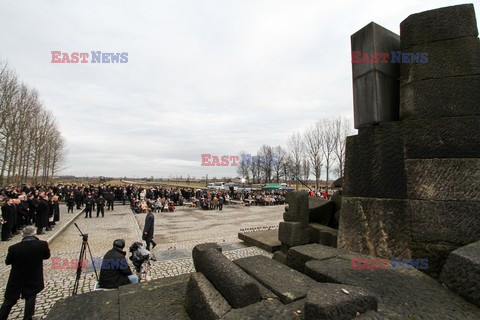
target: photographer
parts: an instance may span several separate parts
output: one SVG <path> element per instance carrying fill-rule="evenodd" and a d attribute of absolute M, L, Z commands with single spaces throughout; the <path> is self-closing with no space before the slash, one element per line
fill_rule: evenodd
<path fill-rule="evenodd" d="M 106 253 L 103 259 L 100 273 L 99 284 L 100 288 L 117 288 L 120 286 L 133 283 L 138 283 L 139 279 L 136 275 L 133 275 L 126 258 L 125 257 L 127 252 L 123 251 L 126 242 L 122 239 L 116 239 L 113 244 L 113 248 Z"/>

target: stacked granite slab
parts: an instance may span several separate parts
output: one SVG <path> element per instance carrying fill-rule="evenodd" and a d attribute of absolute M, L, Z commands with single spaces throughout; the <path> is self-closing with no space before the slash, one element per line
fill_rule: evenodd
<path fill-rule="evenodd" d="M 354 319 L 480 319 L 480 308 L 466 301 L 440 284 L 435 280 L 416 269 L 393 267 L 390 262 L 381 267 L 373 264 L 367 265 L 363 268 L 353 268 L 353 261 L 359 258 L 365 261 L 372 261 L 373 257 L 316 244 L 309 244 L 291 248 L 287 255 L 287 265 L 321 283 L 330 284 L 354 286 L 365 291 L 364 297 L 375 297 L 378 308 L 357 315 Z M 466 283 L 468 278 L 471 282 L 469 289 L 478 284 L 478 273 L 477 277 L 463 278 L 459 274 L 456 279 L 462 278 L 462 283 Z M 329 298 L 330 291 L 326 290 L 322 296 L 315 296 L 320 301 Z M 331 319 L 328 317 L 319 317 L 316 319 Z M 313 297 L 310 291 L 308 296 Z"/>
<path fill-rule="evenodd" d="M 400 103 L 398 107 L 399 121 L 356 124 L 359 129 L 358 135 L 349 137 L 347 143 L 343 199 L 339 230 L 339 247 L 354 251 L 381 257 L 429 258 L 428 274 L 437 277 L 450 252 L 459 247 L 480 239 L 480 136 L 477 132 L 480 124 L 480 45 L 473 5 L 468 4 L 437 9 L 411 15 L 400 24 L 400 49 L 402 53 L 428 54 L 428 63 L 400 63 Z M 367 106 L 355 106 L 355 113 L 370 112 Z M 391 42 L 391 36 L 374 41 Z M 385 104 L 379 108 L 392 109 L 392 104 Z"/>
<path fill-rule="evenodd" d="M 367 312 L 377 310 L 377 298 L 367 290 L 361 287 L 329 283 L 319 283 L 308 276 L 277 261 L 261 255 L 238 259 L 233 261 L 228 260 L 221 252 L 220 247 L 214 243 L 196 245 L 192 254 L 196 271 L 190 277 L 185 296 L 185 309 L 191 319 L 195 320 L 226 319 L 304 319 L 308 320 L 325 319 L 350 319 Z"/>
<path fill-rule="evenodd" d="M 442 270 L 439 280 L 445 284 L 449 288 L 467 300 L 480 307 L 480 241 L 476 242 L 460 248 L 452 252 L 449 256 Z"/>

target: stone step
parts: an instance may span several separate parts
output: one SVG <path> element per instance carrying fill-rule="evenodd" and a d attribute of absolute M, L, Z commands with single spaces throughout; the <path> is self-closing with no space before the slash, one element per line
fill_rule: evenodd
<path fill-rule="evenodd" d="M 233 261 L 247 273 L 271 291 L 277 295 L 282 303 L 286 304 L 305 298 L 309 290 L 316 282 L 307 276 L 276 261 L 267 257 L 259 255 L 235 260 Z"/>
<path fill-rule="evenodd" d="M 278 238 L 278 228 L 273 230 L 266 230 L 256 231 L 252 232 L 238 233 L 238 238 L 246 243 L 246 244 L 258 247 L 264 250 L 272 253 L 281 249 L 281 244 Z"/>

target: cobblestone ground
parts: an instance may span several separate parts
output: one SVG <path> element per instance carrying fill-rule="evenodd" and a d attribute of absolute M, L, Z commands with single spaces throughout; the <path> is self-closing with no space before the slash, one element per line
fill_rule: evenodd
<path fill-rule="evenodd" d="M 259 207 L 227 206 L 221 211 L 205 211 L 198 209 L 178 207 L 174 213 L 155 213 L 155 240 L 159 243 L 153 251 L 159 261 L 152 262 L 149 272 L 149 279 L 163 278 L 193 272 L 194 268 L 190 254 L 192 249 L 196 244 L 206 242 L 217 242 L 222 245 L 225 255 L 232 260 L 237 258 L 260 254 L 270 256 L 272 254 L 255 247 L 246 247 L 237 237 L 237 233 L 246 229 L 266 228 L 277 227 L 283 216 L 283 206 Z M 89 235 L 89 244 L 93 257 L 101 257 L 111 248 L 113 240 L 124 237 L 128 247 L 132 242 L 141 240 L 141 229 L 144 223 L 145 214 L 135 214 L 126 206 L 119 205 L 112 211 L 105 211 L 105 217 L 85 219 L 82 213 L 75 220 L 81 230 Z M 52 259 L 44 262 L 45 288 L 37 297 L 36 318 L 43 319 L 57 300 L 72 294 L 76 270 L 72 269 L 52 269 Z M 57 236 L 50 244 L 51 256 L 61 258 L 60 265 L 72 259 L 78 259 L 82 239 L 73 223 Z M 21 237 L 17 235 L 13 240 L 0 243 L 1 255 L 0 270 L 2 277 L 0 281 L 0 293 L 3 298 L 10 268 L 3 263 L 8 246 L 20 241 Z M 90 265 L 87 270 L 83 270 L 80 278 L 78 293 L 93 291 L 96 280 L 93 270 Z M 66 215 L 62 206 L 62 221 L 50 233 L 40 236 L 43 240 L 47 240 L 69 220 L 75 215 Z M 23 314 L 23 299 L 13 308 L 9 319 L 21 319 Z"/>

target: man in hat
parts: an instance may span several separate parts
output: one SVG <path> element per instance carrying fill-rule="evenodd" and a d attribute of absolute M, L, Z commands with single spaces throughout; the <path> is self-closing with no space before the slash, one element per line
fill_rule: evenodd
<path fill-rule="evenodd" d="M 43 260 L 50 259 L 50 252 L 47 241 L 39 240 L 36 236 L 36 231 L 34 226 L 27 226 L 22 231 L 23 238 L 22 241 L 9 247 L 5 263 L 12 266 L 5 293 L 4 301 L 0 309 L 0 320 L 6 320 L 12 308 L 17 302 L 20 297 L 25 299 L 24 319 L 32 319 L 34 314 L 36 295 L 44 289 Z"/>
<path fill-rule="evenodd" d="M 123 251 L 126 242 L 122 239 L 116 239 L 113 244 L 113 248 L 106 253 L 102 261 L 102 262 L 99 280 L 99 286 L 102 288 L 117 288 L 120 286 L 132 283 L 138 283 L 139 279 L 136 275 L 133 275 L 126 258 L 125 257 L 127 252 Z"/>

